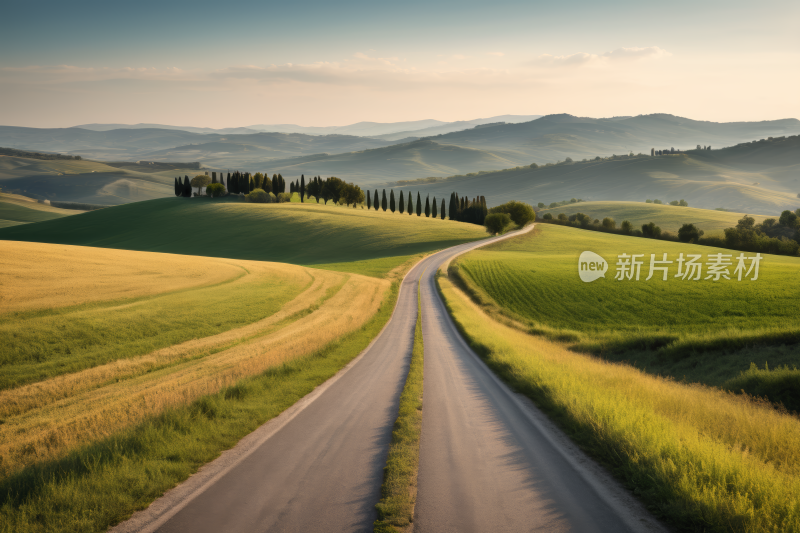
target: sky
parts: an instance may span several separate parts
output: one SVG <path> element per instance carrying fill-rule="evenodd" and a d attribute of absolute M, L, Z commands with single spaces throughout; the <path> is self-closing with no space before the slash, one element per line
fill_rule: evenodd
<path fill-rule="evenodd" d="M 502 115 L 567 113 L 580 116 L 603 117 L 664 113 L 720 122 L 800 118 L 800 1 L 676 1 L 667 3 L 562 1 L 400 2 L 351 1 L 323 2 L 160 1 L 16 2 L 5 6 L 0 39 L 0 126 L 65 127 L 91 123 L 148 123 L 219 128 L 266 124 L 333 126 L 365 121 L 390 122 L 430 119 L 453 121 Z"/>

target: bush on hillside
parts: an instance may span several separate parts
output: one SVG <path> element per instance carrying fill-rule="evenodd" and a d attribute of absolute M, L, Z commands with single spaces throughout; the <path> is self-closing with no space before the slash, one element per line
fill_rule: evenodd
<path fill-rule="evenodd" d="M 510 215 L 501 212 L 499 213 L 488 214 L 484 220 L 484 224 L 488 232 L 492 234 L 500 234 L 504 233 L 505 229 L 511 221 Z"/>
<path fill-rule="evenodd" d="M 543 217 L 542 216 L 543 220 L 552 220 L 553 218 L 552 214 L 550 213 L 545 213 Z"/>
<path fill-rule="evenodd" d="M 678 240 L 682 242 L 689 243 L 697 243 L 699 239 L 704 233 L 704 231 L 700 230 L 693 224 L 683 224 L 681 228 L 678 231 Z"/>
<path fill-rule="evenodd" d="M 602 226 L 606 229 L 614 229 L 616 228 L 616 224 L 613 218 L 607 217 L 605 217 L 602 221 Z"/>
<path fill-rule="evenodd" d="M 291 201 L 291 193 L 281 192 L 276 197 L 276 202 L 279 203 L 286 203 Z"/>
<path fill-rule="evenodd" d="M 506 203 L 489 209 L 489 213 L 493 214 L 506 213 L 517 226 L 522 227 L 530 222 L 535 221 L 536 217 L 536 214 L 534 210 L 529 204 L 515 201 L 510 201 Z"/>
<path fill-rule="evenodd" d="M 212 197 L 216 198 L 217 197 L 224 196 L 227 192 L 224 185 L 220 183 L 212 183 L 206 187 L 206 195 Z"/>
<path fill-rule="evenodd" d="M 272 199 L 270 194 L 263 189 L 257 188 L 248 193 L 246 196 L 248 202 L 259 203 L 271 203 Z"/>

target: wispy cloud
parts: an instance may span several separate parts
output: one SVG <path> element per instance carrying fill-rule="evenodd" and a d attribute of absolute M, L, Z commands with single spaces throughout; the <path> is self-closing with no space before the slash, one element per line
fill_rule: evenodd
<path fill-rule="evenodd" d="M 660 58 L 670 56 L 669 52 L 656 46 L 640 48 L 635 47 L 629 48 L 620 48 L 601 54 L 582 53 L 560 56 L 545 54 L 539 56 L 527 64 L 530 66 L 572 66 L 595 65 L 605 65 L 627 61 L 631 61 Z"/>

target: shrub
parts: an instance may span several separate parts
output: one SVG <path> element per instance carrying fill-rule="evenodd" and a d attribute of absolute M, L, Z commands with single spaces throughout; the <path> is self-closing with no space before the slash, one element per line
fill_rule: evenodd
<path fill-rule="evenodd" d="M 548 213 L 545 213 L 543 217 L 542 216 L 543 220 L 552 220 L 553 218 L 552 214 Z"/>
<path fill-rule="evenodd" d="M 487 215 L 484 220 L 484 224 L 488 232 L 492 234 L 502 234 L 507 226 L 511 221 L 510 216 L 505 213 L 500 212 Z"/>
<path fill-rule="evenodd" d="M 608 229 L 614 229 L 616 228 L 616 224 L 613 218 L 607 217 L 606 217 L 602 220 L 602 224 L 603 228 Z"/>
<path fill-rule="evenodd" d="M 661 227 L 657 226 L 652 222 L 648 224 L 643 224 L 641 230 L 643 236 L 651 238 L 659 238 L 661 235 Z"/>
<path fill-rule="evenodd" d="M 682 242 L 689 243 L 696 243 L 699 239 L 704 233 L 703 231 L 698 229 L 694 224 L 683 224 L 681 228 L 678 231 L 678 240 Z"/>
<path fill-rule="evenodd" d="M 621 224 L 620 228 L 623 234 L 630 234 L 632 230 L 632 225 L 630 221 L 626 220 L 624 220 Z"/>
<path fill-rule="evenodd" d="M 212 183 L 206 187 L 206 195 L 212 197 L 217 197 L 224 196 L 227 192 L 224 185 L 220 183 Z"/>
<path fill-rule="evenodd" d="M 257 188 L 248 193 L 246 196 L 248 202 L 259 203 L 270 203 L 271 199 L 270 195 L 263 189 Z"/>
<path fill-rule="evenodd" d="M 765 363 L 765 369 L 760 369 L 752 362 L 749 370 L 743 372 L 738 376 L 727 381 L 722 385 L 723 389 L 738 393 L 743 392 L 752 396 L 768 398 L 771 402 L 783 404 L 788 410 L 800 412 L 800 371 L 796 368 L 780 367 L 771 371 Z"/>
<path fill-rule="evenodd" d="M 290 202 L 291 200 L 291 193 L 281 192 L 276 197 L 277 204 L 278 203 L 283 203 Z"/>
<path fill-rule="evenodd" d="M 503 213 L 508 214 L 511 220 L 517 225 L 521 227 L 536 219 L 536 214 L 534 210 L 529 204 L 515 201 L 510 201 L 506 203 L 492 208 L 488 211 L 493 214 Z"/>

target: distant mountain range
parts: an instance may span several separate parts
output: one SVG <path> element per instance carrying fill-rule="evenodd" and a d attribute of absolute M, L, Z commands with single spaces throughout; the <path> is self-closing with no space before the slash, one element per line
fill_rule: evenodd
<path fill-rule="evenodd" d="M 385 140 L 396 140 L 411 136 L 415 131 L 417 136 L 433 135 L 452 132 L 488 123 L 501 122 L 515 123 L 531 121 L 542 115 L 503 115 L 501 116 L 464 121 L 446 122 L 431 119 L 391 123 L 361 122 L 345 126 L 309 127 L 290 124 L 261 124 L 242 127 L 220 129 L 176 126 L 144 123 L 132 125 L 120 124 L 86 124 L 73 127 L 95 131 L 107 131 L 119 129 L 159 129 L 178 130 L 203 134 L 248 134 L 262 132 L 297 133 L 312 135 L 330 135 L 335 134 L 368 137 L 393 137 Z"/>
<path fill-rule="evenodd" d="M 366 188 L 383 187 L 393 182 L 485 172 L 464 182 L 464 193 L 485 195 L 493 201 L 512 198 L 551 202 L 574 196 L 611 200 L 634 199 L 644 194 L 684 196 L 706 207 L 725 207 L 766 212 L 783 205 L 795 205 L 800 186 L 800 158 L 796 147 L 774 146 L 777 156 L 760 144 L 753 154 L 741 149 L 723 161 L 702 161 L 703 155 L 747 141 L 800 135 L 800 120 L 791 119 L 757 122 L 716 123 L 700 121 L 664 114 L 599 119 L 560 114 L 514 123 L 520 116 L 492 117 L 490 123 L 472 125 L 472 121 L 431 125 L 431 121 L 392 124 L 363 123 L 350 126 L 355 131 L 376 133 L 389 126 L 402 131 L 371 136 L 274 132 L 202 133 L 159 127 L 130 127 L 95 131 L 81 128 L 43 129 L 0 126 L 0 147 L 83 156 L 84 160 L 117 162 L 88 168 L 88 161 L 70 164 L 70 169 L 0 156 L 0 181 L 8 188 L 38 197 L 95 203 L 120 203 L 170 193 L 171 173 L 152 174 L 146 166 L 118 162 L 198 162 L 207 171 L 281 172 L 288 181 L 309 175 L 336 176 Z M 532 163 L 543 164 L 624 154 L 649 154 L 651 149 L 693 149 L 696 145 L 713 146 L 714 150 L 689 157 L 695 162 L 669 166 L 665 162 L 626 160 L 607 165 L 558 165 L 556 170 L 533 173 L 524 170 Z M 412 135 L 395 140 L 389 137 L 466 127 L 435 135 Z M 510 173 L 496 170 L 519 168 L 520 181 L 508 181 Z M 453 184 L 424 186 L 437 194 Z M 403 129 L 424 126 L 420 131 Z"/>

